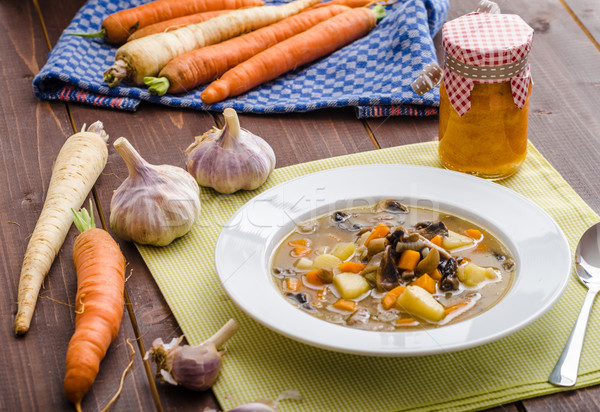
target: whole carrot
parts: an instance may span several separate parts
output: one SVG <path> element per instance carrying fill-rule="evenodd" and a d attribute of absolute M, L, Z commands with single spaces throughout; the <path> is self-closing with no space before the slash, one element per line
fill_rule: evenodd
<path fill-rule="evenodd" d="M 62 245 L 73 220 L 71 208 L 80 208 L 106 164 L 108 155 L 106 143 L 108 139 L 101 122 L 96 122 L 87 129 L 73 135 L 62 146 L 54 165 L 44 205 L 28 244 L 22 265 L 18 291 L 18 308 L 14 324 L 16 334 L 23 334 L 28 331 L 42 283 Z"/>
<path fill-rule="evenodd" d="M 310 8 L 313 9 L 318 8 L 325 7 L 336 4 L 337 5 L 341 5 L 346 6 L 350 8 L 367 7 L 377 2 L 377 0 L 329 0 L 331 1 L 322 2 L 315 5 Z"/>
<path fill-rule="evenodd" d="M 344 6 L 335 5 L 312 10 L 308 10 L 252 32 L 220 43 L 198 49 L 175 58 L 168 63 L 160 72 L 158 78 L 150 77 L 145 79 L 145 83 L 150 86 L 148 91 L 153 94 L 162 95 L 167 92 L 172 93 L 186 92 L 200 85 L 214 80 L 231 68 L 273 45 L 290 37 L 304 31 L 318 23 L 351 9 Z"/>
<path fill-rule="evenodd" d="M 128 37 L 127 41 L 130 41 L 144 37 L 152 34 L 175 30 L 189 24 L 194 24 L 202 22 L 214 17 L 224 14 L 229 13 L 232 9 L 227 9 L 225 10 L 219 10 L 203 12 L 158 22 L 144 27 L 134 32 Z"/>
<path fill-rule="evenodd" d="M 379 18 L 383 17 L 384 10 L 383 6 L 376 6 L 373 10 L 366 8 L 355 8 L 324 21 L 305 31 L 279 43 L 259 53 L 229 70 L 219 79 L 211 83 L 201 94 L 201 98 L 204 103 L 210 104 L 223 100 L 228 97 L 241 94 L 263 83 L 273 79 L 295 68 L 311 62 L 336 50 L 367 34 L 376 24 Z"/>
<path fill-rule="evenodd" d="M 79 212 L 73 211 L 75 224 L 81 233 L 76 239 L 73 249 L 73 260 L 77 276 L 76 311 L 75 330 L 67 349 L 64 388 L 67 397 L 80 412 L 82 399 L 91 387 L 98 373 L 101 361 L 104 357 L 110 345 L 117 335 L 120 327 L 124 307 L 125 259 L 118 245 L 107 231 L 95 227 L 93 216 L 83 209 Z"/>
<path fill-rule="evenodd" d="M 124 79 L 135 85 L 144 85 L 144 77 L 156 76 L 163 67 L 173 58 L 198 48 L 214 44 L 276 22 L 284 18 L 298 13 L 315 4 L 319 0 L 295 0 L 284 5 L 255 7 L 237 10 L 208 20 L 200 23 L 188 25 L 173 31 L 154 34 L 126 43 L 117 50 L 114 64 L 104 74 L 104 79 L 111 87 L 115 86 Z"/>
<path fill-rule="evenodd" d="M 236 9 L 245 7 L 260 6 L 265 5 L 262 0 L 156 0 L 151 2 L 113 13 L 104 19 L 101 30 L 97 33 L 85 34 L 74 33 L 74 34 L 87 37 L 104 37 L 109 43 L 119 45 L 125 43 L 130 35 L 137 30 L 147 26 L 161 21 L 168 20 L 178 17 L 209 11 L 228 9 Z"/>

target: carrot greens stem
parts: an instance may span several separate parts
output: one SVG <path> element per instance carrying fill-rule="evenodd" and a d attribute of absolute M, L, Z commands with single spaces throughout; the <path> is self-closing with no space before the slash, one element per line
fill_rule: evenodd
<path fill-rule="evenodd" d="M 386 14 L 385 12 L 385 8 L 381 4 L 377 4 L 372 10 L 377 20 L 378 21 L 384 18 Z"/>
<path fill-rule="evenodd" d="M 105 38 L 106 36 L 106 31 L 103 27 L 100 31 L 92 33 L 82 33 L 72 32 L 66 33 L 69 35 L 80 37 L 89 38 Z"/>
<path fill-rule="evenodd" d="M 153 77 L 149 76 L 144 78 L 144 83 L 149 86 L 148 92 L 154 95 L 162 96 L 167 92 L 170 86 L 170 83 L 167 77 Z"/>
<path fill-rule="evenodd" d="M 71 210 L 74 216 L 73 221 L 78 230 L 82 233 L 85 231 L 96 227 L 94 220 L 92 200 L 90 198 L 90 213 L 84 207 L 78 212 L 71 208 Z"/>

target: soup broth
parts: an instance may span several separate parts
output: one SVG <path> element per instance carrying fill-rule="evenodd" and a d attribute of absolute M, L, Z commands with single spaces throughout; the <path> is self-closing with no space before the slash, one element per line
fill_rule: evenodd
<path fill-rule="evenodd" d="M 393 331 L 418 327 L 434 328 L 453 323 L 475 316 L 493 306 L 505 295 L 513 281 L 516 270 L 515 262 L 506 246 L 486 229 L 460 217 L 447 213 L 419 207 L 408 207 L 393 199 L 384 199 L 375 205 L 354 209 L 337 211 L 299 224 L 279 245 L 272 256 L 271 271 L 275 286 L 289 302 L 304 311 L 325 321 L 355 328 L 378 331 Z"/>

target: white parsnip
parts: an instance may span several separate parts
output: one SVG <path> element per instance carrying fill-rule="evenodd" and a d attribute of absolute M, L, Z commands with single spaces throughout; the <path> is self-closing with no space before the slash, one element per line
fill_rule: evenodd
<path fill-rule="evenodd" d="M 296 0 L 285 5 L 275 6 L 262 6 L 236 10 L 200 23 L 188 25 L 176 30 L 151 35 L 126 43 L 117 50 L 114 64 L 104 74 L 104 81 L 108 82 L 110 87 L 114 87 L 123 79 L 134 85 L 144 85 L 144 77 L 151 76 L 157 76 L 159 72 L 169 61 L 178 56 L 196 49 L 221 42 L 231 38 L 263 27 L 298 13 L 307 8 L 316 4 L 320 0 Z"/>
<path fill-rule="evenodd" d="M 18 309 L 14 324 L 16 334 L 23 334 L 28 331 L 42 283 L 62 245 L 73 221 L 72 209 L 79 210 L 106 164 L 108 155 L 107 146 L 108 137 L 100 121 L 94 123 L 87 129 L 73 135 L 66 140 L 59 153 L 54 165 L 44 205 L 28 244 L 22 265 L 18 291 Z"/>

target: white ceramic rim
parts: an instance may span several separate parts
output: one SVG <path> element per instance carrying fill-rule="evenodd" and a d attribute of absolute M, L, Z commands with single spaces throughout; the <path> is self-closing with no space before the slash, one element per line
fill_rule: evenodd
<path fill-rule="evenodd" d="M 431 167 L 377 164 L 336 168 L 307 175 L 286 182 L 259 194 L 239 209 L 224 226 L 217 241 L 215 251 L 215 265 L 220 280 L 230 298 L 248 315 L 265 326 L 291 339 L 321 348 L 347 353 L 382 356 L 413 356 L 449 352 L 481 345 L 511 334 L 537 320 L 557 302 L 566 288 L 571 270 L 571 254 L 566 238 L 557 224 L 549 215 L 531 201 L 511 190 L 492 182 L 464 174 Z M 511 288 L 501 301 L 487 311 L 473 318 L 439 328 L 389 332 L 365 331 L 328 323 L 295 307 L 275 288 L 269 269 L 271 255 L 284 236 L 291 232 L 297 223 L 337 210 L 374 203 L 382 198 L 395 198 L 408 205 L 427 207 L 456 214 L 482 226 L 501 239 L 510 250 L 517 263 L 516 277 Z"/>

